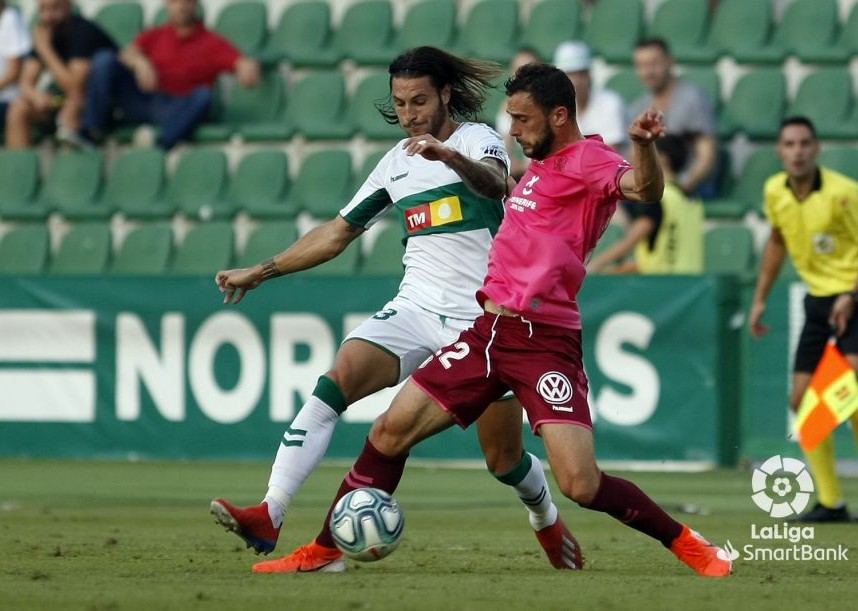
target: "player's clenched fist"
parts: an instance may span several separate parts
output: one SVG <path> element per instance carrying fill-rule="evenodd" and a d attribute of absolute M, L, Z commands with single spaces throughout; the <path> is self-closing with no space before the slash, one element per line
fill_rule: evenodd
<path fill-rule="evenodd" d="M 666 133 L 666 128 L 663 115 L 660 111 L 650 108 L 639 115 L 631 124 L 628 132 L 631 139 L 634 143 L 647 144 L 653 142 Z"/>

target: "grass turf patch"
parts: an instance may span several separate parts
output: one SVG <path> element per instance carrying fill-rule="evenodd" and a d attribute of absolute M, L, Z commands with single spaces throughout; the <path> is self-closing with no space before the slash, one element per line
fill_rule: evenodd
<path fill-rule="evenodd" d="M 700 579 L 654 541 L 601 514 L 581 509 L 554 493 L 563 516 L 581 543 L 587 564 L 583 572 L 556 571 L 549 566 L 528 525 L 525 512 L 509 490 L 481 470 L 456 470 L 410 466 L 396 495 L 406 514 L 406 528 L 402 546 L 390 557 L 377 563 L 351 563 L 346 574 L 252 575 L 249 570 L 256 558 L 237 537 L 217 527 L 208 513 L 208 500 L 219 495 L 241 504 L 257 502 L 265 488 L 269 465 L 162 462 L 11 461 L 0 461 L 0 606 L 3 610 L 74 609 L 369 609 L 636 609 L 728 609 L 838 608 L 858 595 L 858 524 L 815 526 L 814 545 L 849 547 L 849 561 L 736 561 L 734 576 L 719 580 Z M 749 472 L 718 471 L 699 474 L 661 473 L 625 474 L 671 512 L 717 544 L 787 546 L 787 541 L 751 541 L 750 526 L 778 524 L 752 504 Z M 288 513 L 276 554 L 282 554 L 313 538 L 346 468 L 324 466 L 309 479 Z M 844 480 L 846 496 L 858 505 L 858 480 Z M 679 506 L 701 506 L 706 515 L 679 513 Z"/>

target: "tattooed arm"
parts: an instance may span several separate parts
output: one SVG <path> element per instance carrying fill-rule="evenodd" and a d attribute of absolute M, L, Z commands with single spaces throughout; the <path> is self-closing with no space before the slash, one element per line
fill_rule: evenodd
<path fill-rule="evenodd" d="M 431 161 L 441 161 L 457 173 L 467 187 L 476 194 L 493 199 L 500 199 L 506 195 L 507 191 L 506 179 L 508 174 L 506 168 L 500 160 L 492 157 L 486 157 L 481 160 L 472 159 L 445 145 L 428 134 L 409 138 L 403 146 L 409 155 L 418 154 Z"/>
<path fill-rule="evenodd" d="M 216 276 L 216 283 L 225 296 L 224 303 L 238 303 L 248 291 L 253 289 L 269 279 L 315 267 L 336 257 L 365 230 L 361 227 L 350 224 L 338 215 L 336 218 L 310 231 L 281 253 L 261 262 L 254 267 L 219 271 Z"/>

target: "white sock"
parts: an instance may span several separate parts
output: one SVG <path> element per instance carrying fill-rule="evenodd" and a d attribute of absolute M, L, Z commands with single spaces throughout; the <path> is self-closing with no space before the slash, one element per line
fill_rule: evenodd
<path fill-rule="evenodd" d="M 553 502 L 543 467 L 537 457 L 525 451 L 519 464 L 508 473 L 497 477 L 500 481 L 514 488 L 519 498 L 528 510 L 528 516 L 531 526 L 537 531 L 553 524 L 557 519 L 558 511 Z"/>
<path fill-rule="evenodd" d="M 280 444 L 270 475 L 268 492 L 265 497 L 273 525 L 279 528 L 293 496 L 309 475 L 318 466 L 326 451 L 338 418 L 338 413 L 321 399 L 314 395 L 303 406 L 285 432 Z"/>

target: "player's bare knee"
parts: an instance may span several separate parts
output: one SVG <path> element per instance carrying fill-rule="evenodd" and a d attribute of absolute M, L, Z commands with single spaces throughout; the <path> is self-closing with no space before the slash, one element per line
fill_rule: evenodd
<path fill-rule="evenodd" d="M 564 496 L 577 503 L 585 506 L 590 504 L 597 494 L 599 485 L 599 478 L 598 471 L 590 468 L 572 468 L 563 473 L 555 475 L 559 487 Z"/>
<path fill-rule="evenodd" d="M 520 444 L 515 445 L 495 444 L 484 448 L 485 459 L 488 470 L 493 473 L 507 473 L 513 469 L 522 459 L 522 448 Z"/>
<path fill-rule="evenodd" d="M 395 417 L 392 418 L 390 410 L 376 419 L 370 431 L 369 440 L 376 449 L 383 454 L 390 456 L 397 456 L 408 452 L 411 446 L 407 428 L 402 426 Z"/>

